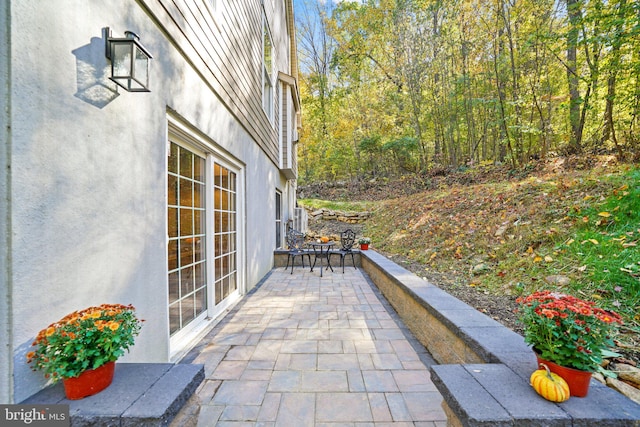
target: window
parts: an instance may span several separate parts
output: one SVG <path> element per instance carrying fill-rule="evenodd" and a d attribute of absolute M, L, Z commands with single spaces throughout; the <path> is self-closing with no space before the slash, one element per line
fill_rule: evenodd
<path fill-rule="evenodd" d="M 272 56 L 273 52 L 273 45 L 266 17 L 263 13 L 263 58 L 262 62 L 263 68 L 262 72 L 263 88 L 262 94 L 263 108 L 270 121 L 274 120 L 273 119 L 274 100 L 272 76 L 273 72 L 272 70 L 273 64 Z"/>
<path fill-rule="evenodd" d="M 284 81 L 279 86 L 281 95 L 279 101 L 281 105 L 279 112 L 280 120 L 280 133 L 279 144 L 281 156 L 281 170 L 290 167 L 290 147 L 291 149 L 290 137 L 291 133 L 289 128 L 291 123 L 289 115 L 291 108 L 289 104 L 290 102 L 288 87 Z"/>
<path fill-rule="evenodd" d="M 275 211 L 276 223 L 276 248 L 282 248 L 282 194 L 277 191 L 276 194 L 276 201 L 275 205 L 276 213 Z"/>

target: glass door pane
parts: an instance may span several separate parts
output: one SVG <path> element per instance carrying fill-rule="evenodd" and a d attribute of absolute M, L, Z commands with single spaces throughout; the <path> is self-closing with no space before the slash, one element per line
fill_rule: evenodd
<path fill-rule="evenodd" d="M 206 284 L 205 223 L 205 159 L 180 145 L 171 142 L 168 175 L 168 269 L 170 332 L 172 335 L 181 330 L 192 321 L 207 310 L 206 301 L 207 288 Z"/>
<path fill-rule="evenodd" d="M 236 201 L 236 174 L 229 169 L 216 163 L 213 168 L 214 196 L 214 207 L 213 218 L 214 224 L 215 270 L 215 295 L 214 299 L 216 306 L 232 293 L 238 289 L 237 276 L 237 246 L 236 242 L 237 234 L 235 229 L 237 212 Z"/>

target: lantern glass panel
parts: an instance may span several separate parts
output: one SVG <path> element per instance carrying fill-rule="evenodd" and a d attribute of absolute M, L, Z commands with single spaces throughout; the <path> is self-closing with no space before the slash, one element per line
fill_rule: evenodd
<path fill-rule="evenodd" d="M 131 73 L 131 47 L 130 43 L 113 43 L 112 49 L 113 49 L 112 61 L 113 67 L 113 74 L 112 74 L 114 78 L 126 78 L 130 77 Z"/>
<path fill-rule="evenodd" d="M 135 73 L 134 77 L 142 86 L 148 87 L 148 58 L 146 54 L 137 46 L 135 46 L 135 62 L 134 69 Z"/>

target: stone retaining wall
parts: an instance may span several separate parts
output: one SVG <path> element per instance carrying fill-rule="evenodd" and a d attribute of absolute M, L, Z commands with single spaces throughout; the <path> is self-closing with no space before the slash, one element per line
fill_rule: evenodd
<path fill-rule="evenodd" d="M 395 309 L 410 330 L 440 364 L 431 367 L 432 379 L 444 398 L 443 407 L 448 417 L 449 426 L 614 426 L 640 426 L 640 406 L 621 394 L 595 380 L 591 381 L 589 396 L 582 398 L 572 398 L 561 404 L 552 403 L 538 396 L 529 384 L 529 377 L 537 367 L 535 356 L 522 337 L 501 324 L 379 254 L 370 250 L 360 253 L 360 261 L 363 269 Z"/>
<path fill-rule="evenodd" d="M 437 362 L 441 364 L 466 363 L 491 363 L 500 361 L 491 349 L 496 345 L 485 341 L 492 337 L 499 337 L 504 341 L 498 345 L 509 344 L 510 352 L 528 355 L 532 353 L 521 336 L 434 285 L 429 283 L 383 256 L 374 251 L 367 251 L 367 255 L 361 258 L 362 267 L 398 313 L 408 327 L 416 337 L 428 350 Z"/>
<path fill-rule="evenodd" d="M 331 220 L 335 220 L 347 223 L 360 223 L 365 221 L 371 216 L 370 212 L 347 212 L 325 209 L 327 208 L 324 208 L 313 211 L 307 211 L 310 218 L 314 219 Z"/>
<path fill-rule="evenodd" d="M 461 313 L 470 307 L 462 304 L 453 297 L 449 298 L 445 292 L 403 269 L 387 259 L 372 251 L 369 257 L 362 257 L 361 262 L 364 270 L 401 317 L 403 321 L 415 336 L 429 351 L 435 360 L 439 363 L 480 363 L 484 360 L 466 342 L 462 340 L 438 314 L 437 310 L 425 305 L 423 299 L 416 297 L 415 292 L 434 298 L 439 302 L 441 308 L 451 310 L 457 310 Z"/>

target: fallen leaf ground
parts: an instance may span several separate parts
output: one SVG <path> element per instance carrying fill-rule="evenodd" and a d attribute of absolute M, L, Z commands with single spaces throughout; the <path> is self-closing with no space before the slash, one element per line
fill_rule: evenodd
<path fill-rule="evenodd" d="M 618 351 L 640 363 L 640 242 L 640 197 L 640 172 L 635 165 L 618 164 L 612 157 L 569 158 L 557 158 L 535 164 L 515 173 L 502 167 L 488 166 L 391 181 L 372 181 L 352 183 L 316 184 L 300 188 L 303 198 L 348 202 L 350 208 L 359 202 L 362 208 L 373 212 L 372 217 L 358 229 L 358 236 L 366 235 L 372 238 L 374 248 L 424 278 L 516 331 L 522 333 L 517 321 L 515 297 L 541 289 L 557 289 L 596 301 L 605 308 L 616 310 L 624 316 L 626 324 L 618 338 Z M 311 223 L 325 234 L 344 229 L 345 224 L 323 222 Z"/>

